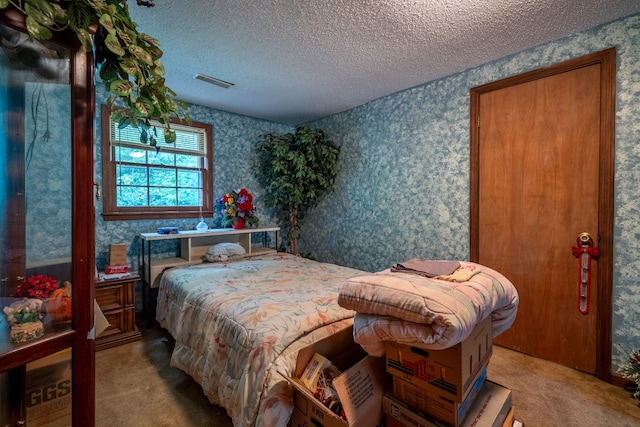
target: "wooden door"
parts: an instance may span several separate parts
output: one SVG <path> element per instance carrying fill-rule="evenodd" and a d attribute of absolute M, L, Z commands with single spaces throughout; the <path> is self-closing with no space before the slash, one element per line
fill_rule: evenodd
<path fill-rule="evenodd" d="M 472 211 L 471 259 L 500 271 L 512 281 L 518 290 L 520 303 L 516 320 L 511 328 L 496 339 L 495 343 L 608 379 L 610 375 L 611 253 L 613 174 L 613 71 L 615 64 L 615 51 L 610 50 L 473 89 L 472 94 Z M 579 309 L 579 265 L 572 252 L 580 232 L 590 232 L 600 253 L 599 260 L 592 262 L 589 310 L 585 315 Z"/>

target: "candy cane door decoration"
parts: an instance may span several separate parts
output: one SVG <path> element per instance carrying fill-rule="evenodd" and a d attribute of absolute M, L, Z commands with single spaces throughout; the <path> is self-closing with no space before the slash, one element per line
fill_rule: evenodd
<path fill-rule="evenodd" d="M 591 258 L 597 259 L 599 254 L 598 249 L 594 247 L 593 239 L 589 233 L 583 232 L 578 236 L 577 241 L 578 247 L 573 247 L 572 251 L 575 257 L 579 259 L 578 296 L 578 309 L 583 314 L 588 314 L 589 310 L 590 285 L 591 271 Z"/>

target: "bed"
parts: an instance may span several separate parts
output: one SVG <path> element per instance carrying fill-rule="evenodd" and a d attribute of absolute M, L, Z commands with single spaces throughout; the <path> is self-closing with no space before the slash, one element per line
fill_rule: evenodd
<path fill-rule="evenodd" d="M 478 323 L 491 315 L 494 338 L 510 326 L 516 317 L 519 296 L 512 283 L 497 271 L 474 263 L 453 261 L 455 268 L 451 275 L 430 277 L 387 270 L 374 273 L 318 262 L 284 253 L 271 253 L 228 260 L 226 253 L 212 253 L 209 260 L 218 261 L 167 270 L 160 276 L 156 319 L 176 340 L 170 363 L 197 380 L 210 401 L 225 408 L 236 426 L 253 426 L 266 427 L 286 425 L 293 411 L 290 385 L 282 375 L 294 376 L 298 349 L 353 325 L 354 340 L 373 356 L 383 356 L 386 341 L 394 341 L 434 350 L 450 347 L 465 339 Z M 418 260 L 432 264 L 442 262 Z"/>
<path fill-rule="evenodd" d="M 298 349 L 352 325 L 355 312 L 339 306 L 337 302 L 339 288 L 348 279 L 370 273 L 359 270 L 314 261 L 284 253 L 265 254 L 222 262 L 206 263 L 168 270 L 163 273 L 159 283 L 156 319 L 176 340 L 171 359 L 171 365 L 182 370 L 197 381 L 210 401 L 225 408 L 236 426 L 281 426 L 286 424 L 292 412 L 290 387 L 279 372 L 294 374 Z"/>

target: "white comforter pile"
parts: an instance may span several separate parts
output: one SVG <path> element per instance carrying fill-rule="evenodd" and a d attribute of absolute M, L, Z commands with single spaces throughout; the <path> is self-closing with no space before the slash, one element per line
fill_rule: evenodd
<path fill-rule="evenodd" d="M 340 287 L 338 303 L 344 308 L 356 311 L 354 322 L 354 338 L 372 357 L 385 355 L 385 341 L 393 341 L 422 348 L 438 350 L 451 347 L 467 338 L 476 325 L 490 315 L 494 337 L 508 329 L 515 319 L 518 305 L 518 294 L 516 288 L 505 276 L 490 268 L 475 263 L 459 261 L 460 267 L 451 274 L 432 277 L 389 269 L 369 275 L 349 279 Z"/>

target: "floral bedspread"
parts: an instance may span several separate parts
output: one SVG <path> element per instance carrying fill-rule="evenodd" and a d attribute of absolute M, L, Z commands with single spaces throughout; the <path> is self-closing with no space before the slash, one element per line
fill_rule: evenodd
<path fill-rule="evenodd" d="M 224 263 L 209 263 L 170 270 L 165 272 L 160 280 L 156 319 L 177 340 L 171 359 L 171 365 L 184 371 L 198 382 L 211 402 L 225 407 L 235 426 L 281 426 L 286 424 L 292 412 L 290 387 L 279 372 L 294 373 L 298 349 L 352 324 L 354 312 L 337 305 L 338 288 L 346 279 L 367 273 L 362 271 L 330 264 L 321 263 L 283 253 L 272 253 Z"/>

